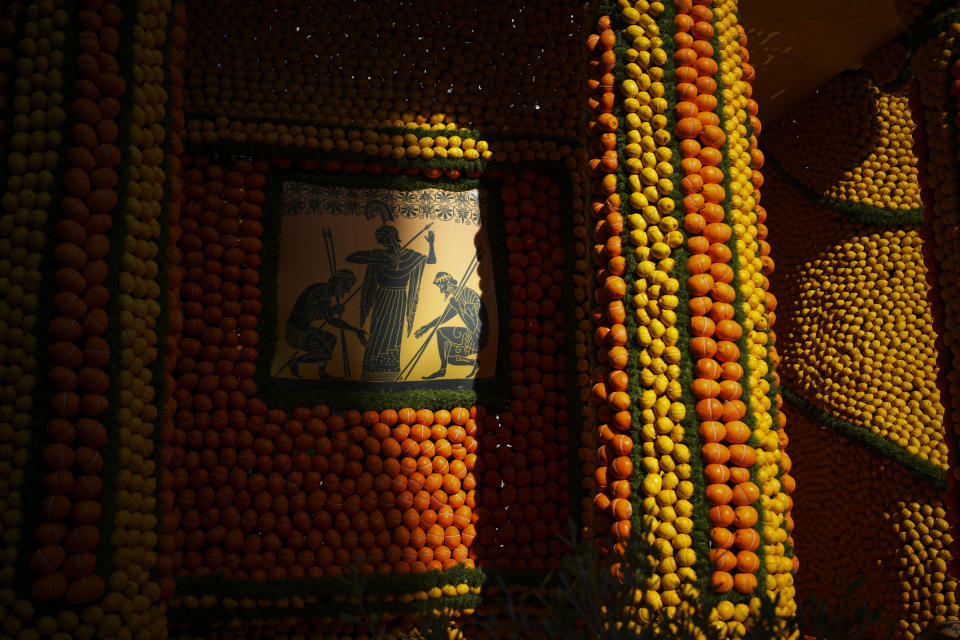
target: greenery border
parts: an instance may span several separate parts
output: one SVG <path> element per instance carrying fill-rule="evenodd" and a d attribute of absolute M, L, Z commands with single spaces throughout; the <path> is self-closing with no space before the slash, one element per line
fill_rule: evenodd
<path fill-rule="evenodd" d="M 746 410 L 743 421 L 751 431 L 747 444 L 757 450 L 761 449 L 756 433 L 757 419 L 751 404 L 752 390 L 750 384 L 751 371 L 747 335 L 745 328 L 736 342 L 740 355 L 738 362 L 744 372 L 740 382 Z M 735 290 L 734 319 L 740 327 L 745 327 L 746 314 L 744 310 L 746 304 L 741 283 L 741 258 L 734 232 L 725 244 L 730 249 L 733 272 L 733 279 L 730 285 Z M 723 176 L 722 185 L 725 195 L 722 205 L 726 219 L 735 208 L 732 203 L 730 141 L 724 126 L 726 120 L 721 120 L 721 127 L 726 135 L 721 150 L 721 169 Z M 734 590 L 730 591 L 724 599 L 733 602 L 746 602 L 758 592 L 766 592 L 767 565 L 766 544 L 761 544 L 757 551 L 760 561 L 758 570 L 754 574 L 759 585 L 753 594 L 740 594 Z M 724 93 L 723 73 L 720 69 L 724 63 L 723 48 L 719 41 L 719 34 L 715 31 L 711 43 L 714 49 L 714 59 L 719 67 L 714 77 L 718 87 L 715 96 L 718 102 L 715 112 L 723 118 L 726 101 Z M 758 519 L 753 528 L 763 541 L 763 531 L 765 524 L 765 508 L 760 497 L 752 506 L 757 510 Z M 750 480 L 762 489 L 763 483 L 758 480 L 759 463 L 755 463 L 749 468 Z M 733 229 L 733 220 L 727 219 L 727 224 Z M 739 11 L 736 11 L 737 22 L 741 23 Z M 747 136 L 748 142 L 750 129 Z"/>
<path fill-rule="evenodd" d="M 505 235 L 499 181 L 484 176 L 478 179 L 425 178 L 417 176 L 401 176 L 389 177 L 367 174 L 310 173 L 278 169 L 268 172 L 264 207 L 263 262 L 260 269 L 263 310 L 259 315 L 260 319 L 276 318 L 276 321 L 257 325 L 261 339 L 255 375 L 259 396 L 272 407 L 290 408 L 323 404 L 340 409 L 360 409 L 417 406 L 470 406 L 478 402 L 497 407 L 506 403 L 510 391 L 504 388 L 505 375 L 509 369 L 509 290 L 505 276 L 494 279 L 495 294 L 498 299 L 498 329 L 497 374 L 492 382 L 479 383 L 473 388 L 460 389 L 379 391 L 375 390 L 337 391 L 306 391 L 283 393 L 272 380 L 271 372 L 280 322 L 276 317 L 281 225 L 272 221 L 280 221 L 280 190 L 284 181 L 295 179 L 315 184 L 366 187 L 384 185 L 396 190 L 413 190 L 429 188 L 463 191 L 475 188 L 486 189 L 488 200 L 486 207 L 488 238 L 495 266 L 503 267 L 506 261 Z"/>
<path fill-rule="evenodd" d="M 679 379 L 682 389 L 681 403 L 687 408 L 682 424 L 684 429 L 684 443 L 690 451 L 691 481 L 694 486 L 694 492 L 690 499 L 693 506 L 694 529 L 691 533 L 692 547 L 696 554 L 695 569 L 700 600 L 712 608 L 723 599 L 710 588 L 712 569 L 708 556 L 711 543 L 709 536 L 710 526 L 708 517 L 709 507 L 706 496 L 706 480 L 702 456 L 698 422 L 695 411 L 696 402 L 692 394 L 695 365 L 690 350 L 691 337 L 689 330 L 691 315 L 689 304 L 691 297 L 687 283 L 689 275 L 687 264 L 690 253 L 686 242 L 690 235 L 684 230 L 681 217 L 679 228 L 684 235 L 685 242 L 674 250 L 671 256 L 676 262 L 674 273 L 679 283 L 676 327 L 679 333 L 678 348 L 681 352 L 681 374 Z M 677 48 L 674 38 L 676 31 L 675 18 L 677 14 L 675 3 L 667 1 L 662 17 L 665 28 L 661 29 L 662 47 L 666 53 L 663 84 L 670 104 L 675 105 L 677 100 L 676 64 L 674 57 Z M 671 134 L 670 147 L 674 154 L 671 159 L 673 191 L 679 197 L 683 192 L 681 185 L 684 174 L 682 168 L 679 142 L 674 132 L 678 121 L 676 111 L 668 108 L 667 114 L 667 127 Z M 674 216 L 680 217 L 682 210 L 682 203 L 677 203 Z"/>
<path fill-rule="evenodd" d="M 576 147 L 583 146 L 583 141 L 573 137 L 531 133 L 525 134 L 516 134 L 508 132 L 493 132 L 485 133 L 482 129 L 452 128 L 435 129 L 431 126 L 420 125 L 407 127 L 389 126 L 371 126 L 353 123 L 347 125 L 290 118 L 263 116 L 242 116 L 219 114 L 203 111 L 190 111 L 185 114 L 186 122 L 203 121 L 214 121 L 222 116 L 233 122 L 250 123 L 267 123 L 275 125 L 310 127 L 333 130 L 339 129 L 345 132 L 358 132 L 373 131 L 378 134 L 395 135 L 405 135 L 413 132 L 418 138 L 442 136 L 458 136 L 464 139 L 473 138 L 477 140 L 498 141 L 502 140 L 519 141 L 551 141 Z M 274 144 L 270 147 L 288 148 L 297 146 Z"/>
<path fill-rule="evenodd" d="M 786 170 L 773 155 L 766 151 L 764 167 L 769 167 L 777 173 L 778 177 L 813 204 L 839 213 L 849 220 L 869 225 L 895 227 L 922 225 L 924 218 L 924 207 L 919 207 L 901 212 L 894 211 L 832 198 L 820 195 L 797 178 L 789 174 Z"/>
<path fill-rule="evenodd" d="M 780 391 L 786 401 L 812 420 L 838 433 L 846 438 L 882 456 L 898 463 L 941 490 L 947 488 L 947 471 L 936 465 L 915 455 L 864 427 L 843 420 L 817 406 L 789 387 L 783 386 Z"/>

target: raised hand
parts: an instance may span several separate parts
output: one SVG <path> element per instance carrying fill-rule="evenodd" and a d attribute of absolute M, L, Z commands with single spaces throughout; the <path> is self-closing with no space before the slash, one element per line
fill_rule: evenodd
<path fill-rule="evenodd" d="M 431 246 L 434 243 L 435 239 L 435 234 L 433 230 L 429 230 L 426 235 L 426 239 Z"/>

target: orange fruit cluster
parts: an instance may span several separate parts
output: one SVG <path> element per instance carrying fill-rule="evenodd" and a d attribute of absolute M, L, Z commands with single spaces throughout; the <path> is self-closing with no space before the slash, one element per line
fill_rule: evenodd
<path fill-rule="evenodd" d="M 503 412 L 489 416 L 482 407 L 443 410 L 411 409 L 334 413 L 324 406 L 283 411 L 269 407 L 259 398 L 253 377 L 259 354 L 261 240 L 266 161 L 237 159 L 227 168 L 204 157 L 184 156 L 185 198 L 175 232 L 174 283 L 183 307 L 172 309 L 171 335 L 176 342 L 173 421 L 168 434 L 162 496 L 165 507 L 162 571 L 200 577 L 214 573 L 258 580 L 343 575 L 358 561 L 363 572 L 416 573 L 478 564 L 531 569 L 556 568 L 566 548 L 559 536 L 569 515 L 566 474 L 567 416 L 560 285 L 565 257 L 559 232 L 560 188 L 547 174 L 490 172 L 502 185 L 510 284 L 509 319 L 511 401 Z M 437 178 L 445 172 L 424 170 L 423 174 Z M 300 168 L 321 168 L 305 160 Z"/>
<path fill-rule="evenodd" d="M 578 133 L 582 76 L 569 70 L 582 68 L 580 16 L 576 10 L 539 2 L 516 4 L 494 12 L 484 3 L 472 2 L 452 8 L 433 1 L 418 5 L 416 12 L 423 20 L 411 19 L 409 7 L 400 1 L 374 8 L 327 2 L 306 8 L 288 0 L 276 0 L 238 8 L 221 0 L 190 7 L 188 57 L 196 61 L 187 77 L 187 111 L 246 118 L 261 117 L 338 125 L 350 124 L 377 127 L 454 123 L 463 128 L 573 136 Z M 426 28 L 441 23 L 442 29 Z"/>
<path fill-rule="evenodd" d="M 117 3 L 106 3 L 99 11 L 85 10 L 84 22 L 92 27 L 77 34 L 82 50 L 77 59 L 79 77 L 70 113 L 75 122 L 64 180 L 63 216 L 57 226 L 59 244 L 55 250 L 57 292 L 53 295 L 54 316 L 49 325 L 51 368 L 47 375 L 52 390 L 53 420 L 46 426 L 50 442 L 43 451 L 44 483 L 48 494 L 40 504 L 44 524 L 30 567 L 35 576 L 33 595 L 40 602 L 66 597 L 72 605 L 88 603 L 100 597 L 105 587 L 104 577 L 94 572 L 101 535 L 97 523 L 104 513 L 99 498 L 104 483 L 100 475 L 104 462 L 101 451 L 107 442 L 107 431 L 103 423 L 108 409 L 107 392 L 111 383 L 104 368 L 111 360 L 111 349 L 105 337 L 110 321 L 106 310 L 111 294 L 106 285 L 111 246 L 108 235 L 113 225 L 112 213 L 118 202 L 119 128 L 116 119 L 121 110 L 120 99 L 127 89 L 116 56 L 119 44 L 117 27 L 124 17 Z"/>
<path fill-rule="evenodd" d="M 597 512 L 591 523 L 595 532 L 602 536 L 608 533 L 615 544 L 624 543 L 630 536 L 633 513 L 630 479 L 633 474 L 632 439 L 625 432 L 631 429 L 630 398 L 627 392 L 629 378 L 626 372 L 628 356 L 624 300 L 627 286 L 624 279 L 625 261 L 622 250 L 621 233 L 624 226 L 616 173 L 618 166 L 616 132 L 620 125 L 613 111 L 616 98 L 614 68 L 617 59 L 613 48 L 617 38 L 608 16 L 602 16 L 597 23 L 595 32 L 587 40 L 593 73 L 589 83 L 594 93 L 588 101 L 592 111 L 589 127 L 591 133 L 591 159 L 588 164 L 591 176 L 592 209 L 595 221 L 593 254 L 598 284 L 594 297 L 598 304 L 591 313 L 597 325 L 595 340 L 598 347 L 598 365 L 595 370 L 592 399 L 598 406 L 597 448 L 584 469 L 593 476 L 593 505 Z"/>
<path fill-rule="evenodd" d="M 710 505 L 708 514 L 714 547 L 709 554 L 713 570 L 710 586 L 720 594 L 735 589 L 742 593 L 751 593 L 759 587 L 755 575 L 761 564 L 756 552 L 762 540 L 754 528 L 760 518 L 755 504 L 760 498 L 760 488 L 750 479 L 750 468 L 757 462 L 757 453 L 749 442 L 752 431 L 743 420 L 747 411 L 741 381 L 745 373 L 740 361 L 739 341 L 744 327 L 735 319 L 738 297 L 733 285 L 732 253 L 727 243 L 733 235 L 723 207 L 726 195 L 723 184 L 726 177 L 720 167 L 726 134 L 720 126 L 715 96 L 717 65 L 710 39 L 714 35 L 713 11 L 699 4 L 677 15 L 676 53 L 678 89 L 676 136 L 680 139 L 684 214 L 683 225 L 688 234 L 687 247 L 689 252 L 687 288 L 690 294 L 690 354 L 696 361 L 696 375 L 692 385 L 707 480 L 706 495 Z"/>

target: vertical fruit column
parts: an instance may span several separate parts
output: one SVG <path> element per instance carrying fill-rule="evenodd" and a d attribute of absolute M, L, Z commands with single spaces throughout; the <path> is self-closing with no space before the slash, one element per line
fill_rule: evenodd
<path fill-rule="evenodd" d="M 65 2 L 6 3 L 0 23 L 3 42 L 0 57 L 3 64 L 0 133 L 4 179 L 0 217 L 0 512 L 0 613 L 4 632 L 12 636 L 31 626 L 34 615 L 32 575 L 54 573 L 65 559 L 61 544 L 66 534 L 65 525 L 55 524 L 38 533 L 49 546 L 50 563 L 44 554 L 33 555 L 35 513 L 31 504 L 42 498 L 43 472 L 29 473 L 30 453 L 46 445 L 43 402 L 50 402 L 35 390 L 43 355 L 38 349 L 38 339 L 43 335 L 42 269 L 51 238 L 51 220 L 56 218 L 58 179 L 64 169 L 60 157 L 68 106 L 64 97 L 65 50 L 70 19 Z M 53 579 L 49 595 L 59 597 L 67 590 L 66 580 L 62 574 Z M 68 440 L 62 444 L 65 457 L 71 454 Z"/>
<path fill-rule="evenodd" d="M 641 515 L 639 533 L 650 544 L 639 620 L 644 622 L 660 614 L 673 618 L 679 605 L 687 606 L 697 594 L 696 552 L 693 538 L 699 534 L 701 545 L 705 540 L 703 531 L 695 532 L 692 451 L 686 426 L 687 408 L 683 402 L 682 367 L 686 360 L 680 346 L 679 314 L 681 283 L 677 277 L 678 254 L 682 252 L 683 236 L 679 229 L 675 179 L 676 141 L 670 127 L 667 67 L 669 57 L 666 37 L 671 14 L 662 3 L 639 4 L 634 8 L 625 8 L 620 14 L 625 52 L 617 73 L 624 130 L 620 141 L 624 158 L 621 189 L 625 191 L 627 215 L 624 229 L 631 308 L 625 327 L 637 356 L 630 360 L 631 392 L 635 397 L 632 436 L 638 441 L 639 494 L 635 507 Z"/>
<path fill-rule="evenodd" d="M 756 146 L 760 125 L 749 85 L 753 78 L 744 32 L 738 23 L 736 2 L 678 0 L 667 3 L 641 1 L 620 7 L 611 20 L 612 39 L 600 30 L 593 46 L 598 73 L 605 73 L 603 48 L 614 50 L 614 85 L 619 95 L 612 105 L 596 99 L 595 155 L 604 154 L 603 135 L 616 134 L 618 155 L 594 157 L 595 258 L 597 274 L 595 397 L 600 401 L 595 505 L 608 511 L 617 504 L 609 483 L 618 479 L 612 456 L 629 438 L 636 461 L 628 476 L 638 495 L 628 502 L 637 518 L 633 532 L 646 547 L 639 615 L 642 623 L 696 604 L 713 610 L 714 625 L 724 633 L 743 635 L 760 612 L 763 597 L 778 601 L 778 614 L 785 617 L 795 612 L 789 492 L 792 488 L 778 391 L 771 326 L 776 300 L 766 290 L 772 268 L 759 192 L 763 157 Z M 621 359 L 612 338 L 619 334 L 609 311 L 622 290 L 632 306 L 621 323 L 628 339 Z M 623 225 L 615 243 L 609 240 L 614 223 Z"/>
<path fill-rule="evenodd" d="M 595 511 L 591 518 L 592 528 L 604 546 L 623 543 L 630 537 L 632 512 L 630 479 L 633 472 L 633 442 L 628 433 L 632 425 L 628 388 L 627 359 L 624 297 L 626 293 L 624 274 L 626 266 L 622 243 L 623 218 L 620 211 L 622 202 L 618 189 L 618 119 L 614 112 L 617 53 L 614 48 L 617 38 L 608 15 L 601 15 L 587 44 L 592 56 L 589 84 L 592 94 L 588 103 L 592 111 L 589 171 L 591 179 L 591 209 L 595 220 L 592 255 L 596 271 L 593 316 L 596 327 L 594 338 L 597 346 L 591 401 L 598 406 L 596 416 L 597 427 L 590 440 L 593 450 L 592 460 L 588 457 L 585 470 L 593 475 L 592 500 Z"/>

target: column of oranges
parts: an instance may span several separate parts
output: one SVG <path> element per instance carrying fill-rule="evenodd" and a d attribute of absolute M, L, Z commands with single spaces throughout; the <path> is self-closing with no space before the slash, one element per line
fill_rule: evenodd
<path fill-rule="evenodd" d="M 501 196 L 504 205 L 509 291 L 510 400 L 505 408 L 485 416 L 478 454 L 483 462 L 484 472 L 477 500 L 485 509 L 479 511 L 478 541 L 473 550 L 478 560 L 492 566 L 537 569 L 556 569 L 566 549 L 557 528 L 570 518 L 568 461 L 569 423 L 566 389 L 567 353 L 563 299 L 564 266 L 567 256 L 564 246 L 560 184 L 548 174 L 526 171 L 520 173 L 491 171 L 489 177 L 502 179 Z"/>
<path fill-rule="evenodd" d="M 594 291 L 595 306 L 592 315 L 596 324 L 595 341 L 598 349 L 593 377 L 592 400 L 597 405 L 598 439 L 591 439 L 597 447 L 586 462 L 585 472 L 592 475 L 592 501 L 597 513 L 592 519 L 593 529 L 600 537 L 609 534 L 615 544 L 629 539 L 632 523 L 630 478 L 633 472 L 632 439 L 621 433 L 630 429 L 632 422 L 629 410 L 626 337 L 624 299 L 626 292 L 624 277 L 625 264 L 621 235 L 623 219 L 616 171 L 618 167 L 617 134 L 619 123 L 614 111 L 616 99 L 614 70 L 616 63 L 615 43 L 617 38 L 608 16 L 601 16 L 586 44 L 591 54 L 591 75 L 589 84 L 592 94 L 588 101 L 590 110 L 591 156 L 588 165 L 591 182 L 591 207 L 595 221 L 592 253 L 597 272 L 598 285 Z M 615 437 L 620 446 L 612 444 Z"/>
<path fill-rule="evenodd" d="M 53 418 L 46 427 L 51 441 L 42 451 L 46 496 L 40 503 L 43 535 L 30 561 L 35 578 L 33 595 L 40 602 L 66 597 L 70 605 L 86 604 L 100 597 L 104 589 L 104 577 L 94 573 L 103 517 L 101 471 L 104 461 L 102 450 L 109 438 L 103 421 L 108 409 L 109 376 L 104 367 L 110 362 L 111 350 L 105 336 L 109 323 L 106 307 L 111 294 L 106 285 L 111 246 L 108 234 L 113 224 L 112 214 L 118 201 L 118 168 L 121 155 L 116 143 L 119 133 L 120 98 L 126 88 L 116 55 L 119 44 L 118 26 L 124 17 L 118 6 L 112 2 L 96 10 L 82 10 L 76 17 L 78 23 L 86 27 L 77 34 L 80 51 L 77 60 L 76 96 L 69 109 L 75 124 L 67 157 L 70 164 L 63 177 L 62 219 L 56 224 L 59 243 L 54 251 L 56 292 L 53 296 L 53 318 L 49 324 L 51 368 L 47 374 L 51 389 Z"/>
<path fill-rule="evenodd" d="M 183 23 L 187 12 L 183 2 L 174 3 L 168 54 L 170 58 L 168 91 L 169 95 L 169 144 L 166 169 L 168 173 L 168 196 L 164 213 L 166 217 L 167 245 L 164 249 L 167 290 L 162 295 L 166 295 L 167 335 L 161 337 L 164 341 L 164 371 L 163 394 L 153 457 L 159 463 L 156 475 L 158 481 L 156 489 L 158 509 L 162 525 L 170 505 L 167 500 L 173 479 L 168 467 L 177 405 L 174 395 L 177 385 L 174 376 L 182 354 L 180 348 L 184 319 L 181 286 L 187 272 L 182 264 L 183 254 L 179 247 L 182 211 L 185 202 L 182 134 L 184 123 L 182 107 L 183 66 L 186 62 L 184 44 L 186 35 Z M 160 588 L 160 601 L 167 601 L 175 591 L 169 545 L 171 537 L 161 534 L 156 547 L 158 554 L 155 572 Z"/>
<path fill-rule="evenodd" d="M 782 413 L 776 413 L 779 424 L 774 423 L 774 413 L 782 402 L 778 394 L 771 398 L 771 384 L 779 381 L 771 367 L 777 360 L 772 331 L 776 299 L 769 291 L 768 275 L 773 272 L 774 265 L 766 238 L 766 210 L 758 204 L 764 176 L 759 172 L 763 159 L 757 140 L 761 127 L 757 114 L 758 105 L 752 98 L 753 69 L 749 62 L 746 33 L 738 22 L 735 2 L 726 2 L 714 8 L 718 41 L 721 45 L 719 74 L 723 100 L 724 127 L 727 138 L 725 147 L 728 173 L 729 215 L 736 252 L 736 282 L 739 287 L 744 329 L 749 415 L 751 431 L 749 443 L 754 445 L 757 455 L 757 465 L 750 476 L 758 484 L 764 522 L 753 532 L 739 534 L 751 538 L 747 551 L 763 540 L 766 573 L 766 584 L 760 585 L 771 599 L 778 601 L 780 615 L 789 616 L 796 612 L 792 573 L 798 567 L 796 557 L 787 553 L 787 545 L 794 546 L 790 537 L 793 524 L 790 514 L 793 479 L 780 463 L 787 440 Z M 752 482 L 747 486 L 751 492 L 758 486 Z"/>
<path fill-rule="evenodd" d="M 46 425 L 33 424 L 37 333 L 45 330 L 36 326 L 40 287 L 43 277 L 39 270 L 48 238 L 48 221 L 53 201 L 62 138 L 61 129 L 67 117 L 63 91 L 64 49 L 69 18 L 65 2 L 22 2 L 19 7 L 22 31 L 17 32 L 7 12 L 0 26 L 5 34 L 3 56 L 11 75 L 4 75 L 4 111 L 10 118 L 1 124 L 8 146 L 4 146 L 4 179 L 0 215 L 0 397 L 0 510 L 4 514 L 0 526 L 0 615 L 3 631 L 12 636 L 24 630 L 34 615 L 33 605 L 16 597 L 19 547 L 30 545 L 32 532 L 23 530 L 24 511 L 37 508 L 22 501 L 30 441 L 41 436 Z M 57 526 L 57 537 L 65 533 Z"/>
<path fill-rule="evenodd" d="M 638 352 L 639 366 L 634 368 L 641 389 L 634 415 L 640 418 L 631 435 L 639 440 L 640 483 L 642 536 L 652 545 L 651 574 L 646 580 L 639 619 L 648 620 L 660 611 L 669 617 L 696 594 L 694 565 L 697 560 L 692 541 L 693 515 L 690 455 L 682 422 L 686 416 L 680 379 L 683 355 L 678 347 L 677 309 L 680 284 L 674 274 L 676 263 L 673 253 L 683 244 L 675 209 L 673 173 L 674 143 L 668 124 L 668 100 L 664 65 L 668 57 L 663 31 L 669 20 L 664 4 L 638 3 L 621 11 L 626 48 L 620 89 L 626 129 L 623 149 L 629 194 L 628 236 L 632 250 L 632 314 L 630 326 L 636 328 L 633 346 Z"/>
<path fill-rule="evenodd" d="M 170 101 L 164 81 L 170 64 L 168 35 L 182 44 L 184 11 L 175 12 L 169 0 L 144 0 L 128 8 L 133 14 L 132 100 L 129 116 L 129 146 L 124 149 L 129 181 L 125 188 L 126 217 L 119 262 L 120 268 L 116 291 L 110 292 L 118 297 L 119 351 L 111 355 L 119 360 L 122 369 L 113 383 L 118 387 L 115 419 L 119 427 L 115 436 L 119 447 L 116 508 L 110 543 L 113 555 L 113 571 L 108 575 L 106 593 L 93 613 L 85 612 L 84 617 L 102 617 L 96 624 L 96 637 L 160 637 L 166 635 L 166 616 L 160 586 L 151 574 L 158 561 L 157 487 L 160 474 L 155 457 L 155 431 L 164 399 L 158 397 L 161 371 L 157 364 L 161 337 L 157 331 L 161 315 L 160 295 L 164 295 L 159 282 L 162 259 L 160 255 L 165 191 L 168 182 L 166 156 Z"/>
<path fill-rule="evenodd" d="M 676 25 L 678 94 L 676 135 L 681 139 L 683 182 L 684 228 L 688 233 L 690 310 L 690 352 L 696 362 L 696 373 L 691 388 L 695 400 L 707 480 L 706 495 L 711 506 L 708 513 L 713 544 L 710 556 L 713 569 L 711 588 L 719 594 L 735 589 L 745 595 L 756 591 L 760 540 L 755 528 L 760 516 L 756 504 L 761 494 L 750 473 L 758 458 L 751 430 L 744 420 L 748 408 L 742 400 L 745 370 L 740 362 L 743 325 L 734 306 L 744 302 L 734 287 L 737 263 L 728 244 L 732 237 L 732 212 L 725 211 L 732 177 L 720 169 L 724 150 L 729 150 L 727 134 L 721 126 L 720 114 L 729 123 L 733 114 L 717 113 L 718 65 L 712 40 L 718 26 L 716 42 L 727 42 L 726 24 L 727 8 L 720 4 L 714 11 L 703 4 L 695 4 L 677 15 Z M 726 64 L 737 65 L 721 51 L 718 57 Z"/>

